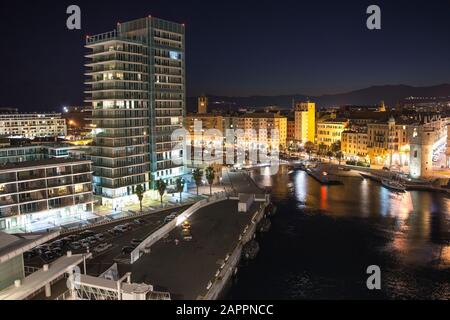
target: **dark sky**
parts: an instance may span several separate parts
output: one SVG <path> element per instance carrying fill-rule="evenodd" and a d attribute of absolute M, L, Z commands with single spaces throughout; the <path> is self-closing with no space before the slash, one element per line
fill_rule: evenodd
<path fill-rule="evenodd" d="M 450 0 L 409 1 L 403 0 L 315 1 L 215 0 L 112 0 L 68 1 L 64 0 L 14 1 L 0 0 L 0 32 L 2 44 L 0 54 L 2 65 L 0 76 L 0 106 L 14 106 L 24 110 L 57 110 L 63 105 L 79 105 L 83 102 L 84 36 L 113 30 L 115 23 L 150 15 L 187 24 L 187 89 L 190 96 L 204 92 L 219 95 L 270 95 L 298 93 L 312 95 L 340 92 L 383 84 L 431 85 L 450 82 Z M 82 31 L 70 31 L 66 29 L 66 7 L 71 4 L 78 4 L 82 11 Z M 366 27 L 366 7 L 371 4 L 378 4 L 382 11 L 382 31 L 369 31 Z"/>

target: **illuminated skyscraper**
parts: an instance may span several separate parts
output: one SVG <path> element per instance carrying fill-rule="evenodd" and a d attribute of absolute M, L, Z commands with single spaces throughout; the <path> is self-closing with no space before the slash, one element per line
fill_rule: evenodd
<path fill-rule="evenodd" d="M 150 190 L 156 180 L 163 179 L 170 185 L 174 183 L 176 178 L 184 173 L 184 167 L 173 163 L 173 159 L 182 157 L 181 150 L 173 150 L 176 143 L 171 141 L 171 133 L 182 126 L 182 121 L 185 114 L 185 33 L 183 25 L 151 17 L 141 19 L 117 24 L 117 28 L 110 32 L 86 37 L 86 47 L 92 51 L 87 57 L 90 61 L 87 65 L 89 78 L 86 83 L 89 88 L 87 101 L 92 103 L 93 110 L 92 123 L 95 135 L 92 151 L 92 158 L 94 165 L 94 184 L 96 194 L 101 195 L 103 203 L 116 207 L 129 200 L 135 200 L 134 192 L 137 185 L 142 185 L 145 190 Z"/>

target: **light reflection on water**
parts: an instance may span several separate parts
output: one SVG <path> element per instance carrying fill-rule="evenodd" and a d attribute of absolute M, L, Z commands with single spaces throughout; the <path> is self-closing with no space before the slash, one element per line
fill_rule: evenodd
<path fill-rule="evenodd" d="M 242 271 L 244 279 L 240 280 L 230 294 L 236 298 L 381 298 L 450 298 L 450 199 L 439 193 L 418 192 L 394 193 L 375 182 L 355 177 L 345 178 L 343 186 L 323 186 L 302 171 L 290 173 L 282 166 L 276 176 L 251 174 L 258 184 L 271 188 L 272 198 L 280 210 L 273 219 L 273 227 L 270 233 L 263 236 L 260 256 L 248 266 L 248 272 Z M 381 294 L 373 296 L 361 288 L 363 280 L 354 275 L 372 262 L 379 263 L 385 273 L 384 281 L 386 288 Z M 273 295 L 260 296 L 261 288 L 252 289 L 250 285 L 258 275 L 264 277 Z M 330 263 L 338 270 L 332 272 L 324 267 Z"/>

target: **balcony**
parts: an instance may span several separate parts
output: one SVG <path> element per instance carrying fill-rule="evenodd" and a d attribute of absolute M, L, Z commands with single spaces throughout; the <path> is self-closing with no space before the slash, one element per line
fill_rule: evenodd
<path fill-rule="evenodd" d="M 61 167 L 51 168 L 46 170 L 46 173 L 47 177 L 53 177 L 58 176 L 69 175 L 72 173 L 71 168 L 70 166 L 63 166 Z"/>
<path fill-rule="evenodd" d="M 18 172 L 18 179 L 19 181 L 28 180 L 41 179 L 45 177 L 45 170 L 43 169 L 39 170 L 27 171 L 24 171 Z"/>
<path fill-rule="evenodd" d="M 0 183 L 5 183 L 12 182 L 16 181 L 16 173 L 12 172 L 10 173 L 1 173 L 0 176 Z"/>
<path fill-rule="evenodd" d="M 19 214 L 18 206 L 11 206 L 9 207 L 0 207 L 0 218 L 2 218 L 16 216 Z"/>
<path fill-rule="evenodd" d="M 48 210 L 47 201 L 45 200 L 46 201 L 37 202 L 26 204 L 20 205 L 20 210 L 21 214 L 27 214 L 39 212 L 43 211 Z"/>
<path fill-rule="evenodd" d="M 33 190 L 46 189 L 46 184 L 44 179 L 40 180 L 38 180 L 20 183 L 18 185 L 18 192 L 31 191 Z"/>

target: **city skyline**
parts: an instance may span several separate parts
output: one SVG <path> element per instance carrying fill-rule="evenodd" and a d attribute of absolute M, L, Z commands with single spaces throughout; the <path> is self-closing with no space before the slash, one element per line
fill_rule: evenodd
<path fill-rule="evenodd" d="M 1 53 L 2 58 L 10 61 L 0 79 L 4 92 L 2 106 L 16 107 L 22 110 L 56 110 L 63 105 L 80 105 L 83 100 L 83 75 L 77 71 L 86 63 L 83 45 L 86 35 L 95 34 L 111 28 L 111 16 L 119 22 L 138 18 L 146 13 L 180 23 L 185 23 L 187 32 L 186 45 L 188 53 L 186 58 L 187 96 L 196 96 L 202 93 L 229 96 L 300 94 L 315 95 L 346 92 L 374 85 L 399 84 L 426 86 L 450 83 L 448 58 L 450 46 L 444 39 L 449 26 L 445 11 L 448 6 L 444 1 L 433 1 L 433 5 L 400 1 L 394 3 L 379 1 L 382 12 L 382 30 L 370 31 L 365 26 L 368 1 L 334 4 L 329 1 L 307 4 L 286 1 L 283 5 L 264 1 L 256 7 L 254 2 L 221 4 L 217 2 L 190 6 L 182 2 L 166 4 L 162 1 L 156 1 L 151 4 L 142 3 L 105 5 L 104 0 L 93 3 L 78 0 L 82 15 L 81 30 L 69 31 L 64 24 L 68 16 L 65 12 L 69 1 L 54 3 L 2 5 L 1 18 L 14 32 L 4 34 L 10 49 Z M 45 49 L 34 54 L 32 60 L 26 53 L 37 47 Z M 27 37 L 31 26 L 40 34 L 35 37 Z M 17 17 L 18 12 L 27 18 L 28 24 L 22 24 Z"/>

